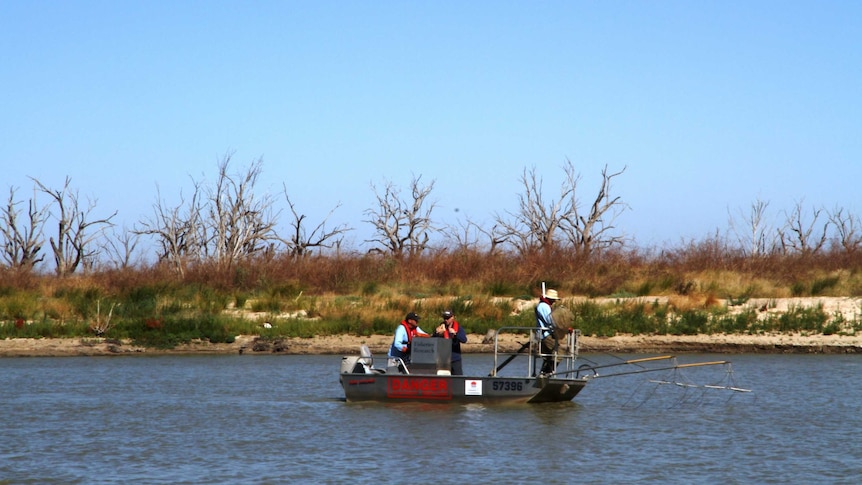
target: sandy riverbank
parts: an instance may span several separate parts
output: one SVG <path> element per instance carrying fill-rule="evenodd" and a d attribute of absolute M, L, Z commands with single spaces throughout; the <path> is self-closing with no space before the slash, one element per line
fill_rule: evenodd
<path fill-rule="evenodd" d="M 127 342 L 92 338 L 82 339 L 0 339 L 0 357 L 89 356 L 118 355 L 203 354 L 240 354 L 247 355 L 286 354 L 348 355 L 357 353 L 360 345 L 366 344 L 375 355 L 385 355 L 392 336 L 382 335 L 367 337 L 342 335 L 325 337 L 261 340 L 254 336 L 239 336 L 232 344 L 213 344 L 206 342 L 197 342 L 166 350 L 137 347 Z M 699 336 L 618 336 L 607 338 L 581 337 L 581 353 L 672 353 L 691 352 L 729 353 L 862 353 L 862 336 L 816 335 L 703 335 Z M 466 353 L 493 353 L 493 345 L 482 343 L 483 335 L 470 335 L 467 344 L 462 347 Z M 501 336 L 501 347 L 507 351 L 517 350 L 525 340 L 523 336 Z"/>

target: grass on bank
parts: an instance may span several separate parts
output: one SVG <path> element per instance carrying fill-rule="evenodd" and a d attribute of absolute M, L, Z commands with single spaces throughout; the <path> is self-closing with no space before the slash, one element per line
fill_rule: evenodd
<path fill-rule="evenodd" d="M 501 326 L 533 326 L 532 306 L 518 312 L 519 302 L 537 296 L 543 281 L 565 295 L 562 304 L 572 312 L 572 324 L 586 335 L 751 333 L 794 332 L 850 335 L 860 330 L 860 321 L 826 313 L 822 307 L 796 308 L 779 315 L 749 309 L 731 312 L 731 307 L 742 308 L 749 299 L 800 296 L 862 296 L 862 256 L 838 252 L 819 255 L 746 258 L 705 244 L 651 254 L 634 251 L 607 252 L 586 258 L 573 252 L 551 252 L 524 257 L 463 251 L 402 259 L 373 255 L 267 259 L 250 261 L 228 269 L 202 263 L 188 268 L 183 279 L 161 265 L 122 270 L 103 270 L 66 278 L 0 269 L 0 338 L 35 337 L 101 337 L 131 340 L 140 345 L 166 347 L 196 339 L 227 343 L 240 334 L 286 337 L 349 334 L 359 335 L 390 334 L 408 310 L 428 316 L 422 323 L 430 331 L 442 309 L 452 309 L 468 332 L 481 334 Z"/>

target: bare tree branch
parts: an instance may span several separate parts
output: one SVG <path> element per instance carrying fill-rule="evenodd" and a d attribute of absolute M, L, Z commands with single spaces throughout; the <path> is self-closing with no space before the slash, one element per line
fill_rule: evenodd
<path fill-rule="evenodd" d="M 15 202 L 15 188 L 10 186 L 9 198 L 6 206 L 0 214 L 0 234 L 3 240 L 3 259 L 11 268 L 32 270 L 35 265 L 44 260 L 44 254 L 40 254 L 44 242 L 43 229 L 46 219 L 47 207 L 38 208 L 34 191 L 34 197 L 29 200 L 27 218 L 22 224 L 19 220 L 20 210 L 15 207 L 22 202 Z"/>
<path fill-rule="evenodd" d="M 70 191 L 71 178 L 67 177 L 62 190 L 53 190 L 47 187 L 38 180 L 33 179 L 41 191 L 53 197 L 57 213 L 53 215 L 57 218 L 58 224 L 57 236 L 49 238 L 53 253 L 56 266 L 56 272 L 58 276 L 65 276 L 74 273 L 81 263 L 87 264 L 95 260 L 99 249 L 91 249 L 93 241 L 97 238 L 104 229 L 113 225 L 110 220 L 117 215 L 116 211 L 111 215 L 103 219 L 90 220 L 90 215 L 96 206 L 95 201 L 90 201 L 86 209 L 80 207 L 77 191 Z M 93 233 L 88 234 L 91 229 Z"/>
<path fill-rule="evenodd" d="M 835 228 L 837 236 L 837 244 L 847 252 L 851 253 L 857 251 L 862 245 L 862 234 L 859 232 L 862 227 L 859 217 L 853 215 L 841 208 L 836 208 L 828 214 L 829 221 Z"/>
<path fill-rule="evenodd" d="M 519 253 L 525 254 L 534 250 L 544 250 L 553 247 L 557 242 L 557 233 L 566 214 L 572 213 L 572 203 L 577 180 L 567 180 L 561 185 L 559 197 L 547 203 L 542 192 L 542 180 L 537 173 L 536 168 L 532 166 L 530 170 L 524 169 L 520 179 L 524 192 L 518 195 L 519 203 L 518 211 L 513 213 L 507 211 L 508 218 L 496 216 L 496 233 L 500 239 L 507 241 L 515 247 Z"/>
<path fill-rule="evenodd" d="M 141 228 L 135 232 L 154 236 L 161 248 L 159 256 L 160 260 L 171 262 L 178 274 L 183 275 L 185 266 L 191 261 L 201 261 L 212 258 L 222 267 L 230 267 L 243 258 L 269 250 L 269 241 L 279 240 L 275 232 L 276 216 L 273 210 L 273 199 L 270 195 L 258 196 L 254 191 L 259 177 L 262 172 L 262 159 L 255 160 L 244 172 L 234 174 L 229 171 L 232 154 L 226 154 L 218 164 L 218 175 L 214 186 L 208 187 L 192 179 L 194 189 L 190 200 L 186 203 L 181 196 L 181 204 L 170 208 L 159 195 L 153 207 L 155 213 L 151 218 L 140 221 Z"/>
<path fill-rule="evenodd" d="M 342 206 L 339 202 L 318 225 L 309 234 L 304 223 L 307 216 L 299 213 L 287 193 L 287 189 L 285 184 L 284 189 L 285 198 L 293 215 L 293 221 L 291 224 L 292 231 L 289 239 L 278 238 L 285 245 L 292 256 L 299 257 L 306 255 L 310 248 L 319 247 L 329 248 L 340 245 L 343 233 L 353 230 L 345 224 L 341 224 L 330 230 L 326 230 L 326 223 L 335 210 Z"/>
<path fill-rule="evenodd" d="M 169 207 L 163 198 L 157 184 L 157 198 L 153 206 L 153 216 L 140 221 L 140 228 L 135 230 L 136 234 L 154 236 L 160 248 L 158 256 L 159 260 L 169 262 L 180 276 L 184 275 L 185 267 L 190 261 L 199 260 L 204 256 L 208 242 L 208 233 L 201 216 L 203 212 L 201 197 L 201 185 L 192 179 L 194 189 L 191 198 L 187 204 L 180 193 L 180 203 L 174 207 Z"/>
<path fill-rule="evenodd" d="M 244 173 L 233 175 L 228 172 L 232 154 L 227 154 L 218 165 L 219 173 L 215 187 L 209 193 L 209 214 L 208 226 L 212 229 L 214 258 L 223 266 L 231 266 L 240 259 L 265 250 L 268 242 L 277 239 L 274 229 L 276 223 L 273 211 L 273 199 L 268 194 L 258 198 L 253 192 L 262 170 L 262 159 L 255 160 Z"/>
<path fill-rule="evenodd" d="M 108 236 L 103 246 L 103 251 L 108 257 L 112 266 L 118 269 L 125 269 L 133 267 L 135 251 L 140 240 L 140 234 L 124 226 L 120 232 L 112 231 Z"/>
<path fill-rule="evenodd" d="M 102 336 L 113 327 L 111 320 L 116 303 L 112 303 L 108 312 L 105 318 L 102 318 L 101 311 L 101 300 L 96 300 L 97 308 L 95 319 L 90 325 L 90 330 L 94 332 L 98 336 Z"/>
<path fill-rule="evenodd" d="M 575 186 L 580 177 L 575 175 L 574 168 L 571 162 L 567 160 L 566 171 L 567 179 L 572 185 L 572 200 L 569 205 L 572 210 L 571 216 L 567 213 L 565 217 L 564 231 L 569 235 L 576 248 L 585 253 L 589 253 L 596 248 L 605 248 L 616 245 L 622 245 L 623 237 L 608 234 L 615 229 L 614 220 L 629 206 L 622 202 L 619 196 L 611 197 L 610 190 L 613 179 L 625 172 L 626 166 L 618 172 L 609 174 L 607 165 L 602 170 L 602 181 L 598 192 L 587 214 L 583 215 L 578 214 L 579 203 L 574 199 Z"/>
<path fill-rule="evenodd" d="M 737 225 L 733 217 L 729 215 L 729 222 L 730 230 L 735 234 L 744 254 L 752 256 L 758 256 L 767 254 L 775 242 L 769 240 L 769 235 L 772 231 L 766 220 L 766 213 L 769 203 L 758 198 L 752 204 L 748 214 L 743 214 L 741 210 L 739 212 L 739 219 L 745 226 L 740 230 L 737 229 Z"/>
<path fill-rule="evenodd" d="M 427 198 L 433 189 L 434 181 L 425 186 L 420 185 L 421 177 L 414 177 L 410 183 L 411 195 L 410 201 L 399 198 L 400 190 L 389 181 L 384 185 L 384 191 L 381 195 L 372 183 L 372 189 L 376 196 L 378 205 L 376 209 L 368 209 L 364 213 L 371 218 L 364 221 L 372 224 L 377 232 L 376 238 L 365 241 L 379 244 L 394 255 L 403 255 L 405 252 L 412 256 L 419 254 L 427 248 L 431 233 L 437 229 L 432 226 L 431 214 L 437 203 L 427 202 Z"/>
<path fill-rule="evenodd" d="M 812 209 L 811 219 L 807 221 L 803 214 L 803 201 L 799 200 L 795 205 L 793 210 L 786 217 L 785 226 L 778 231 L 780 242 L 785 253 L 796 252 L 802 254 L 817 254 L 826 242 L 830 223 L 828 219 L 817 234 L 813 233 L 823 210 L 818 208 Z"/>
<path fill-rule="evenodd" d="M 603 180 L 596 198 L 586 213 L 581 216 L 577 196 L 577 186 L 581 179 L 568 159 L 565 168 L 565 177 L 560 187 L 559 196 L 549 201 L 542 194 L 542 181 L 534 167 L 529 170 L 525 169 L 521 177 L 524 192 L 519 195 L 519 208 L 517 212 L 507 212 L 508 217 L 497 216 L 494 241 L 511 243 L 522 254 L 537 250 L 547 250 L 566 241 L 579 251 L 589 252 L 598 247 L 606 247 L 623 243 L 622 237 L 609 234 L 615 227 L 612 221 L 627 207 L 619 197 L 610 197 L 611 180 L 624 172 L 625 168 L 619 172 L 609 174 L 606 166 L 602 172 Z"/>
<path fill-rule="evenodd" d="M 447 241 L 450 241 L 449 246 L 454 246 L 454 249 L 461 250 L 468 250 L 477 249 L 480 244 L 480 236 L 483 232 L 481 226 L 468 217 L 464 220 L 459 218 L 456 223 L 447 225 L 445 232 Z"/>

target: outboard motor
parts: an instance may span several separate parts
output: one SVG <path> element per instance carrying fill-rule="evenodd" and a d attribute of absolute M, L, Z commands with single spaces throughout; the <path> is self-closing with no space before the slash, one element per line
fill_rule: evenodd
<path fill-rule="evenodd" d="M 366 364 L 362 361 L 362 357 L 358 356 L 344 356 L 342 359 L 340 372 L 343 374 L 346 373 L 369 373 Z"/>
<path fill-rule="evenodd" d="M 360 361 L 369 368 L 373 366 L 373 357 L 371 352 L 369 348 L 365 343 L 360 346 L 360 357 L 361 357 Z"/>

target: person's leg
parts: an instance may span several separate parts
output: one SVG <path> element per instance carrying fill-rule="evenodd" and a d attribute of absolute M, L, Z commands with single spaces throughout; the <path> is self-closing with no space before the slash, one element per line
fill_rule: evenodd
<path fill-rule="evenodd" d="M 554 356 L 549 354 L 553 354 L 554 350 L 549 341 L 550 337 L 542 340 L 541 346 L 541 350 L 542 354 L 546 354 L 543 358 L 543 363 L 541 373 L 546 374 L 552 373 L 554 368 Z"/>

